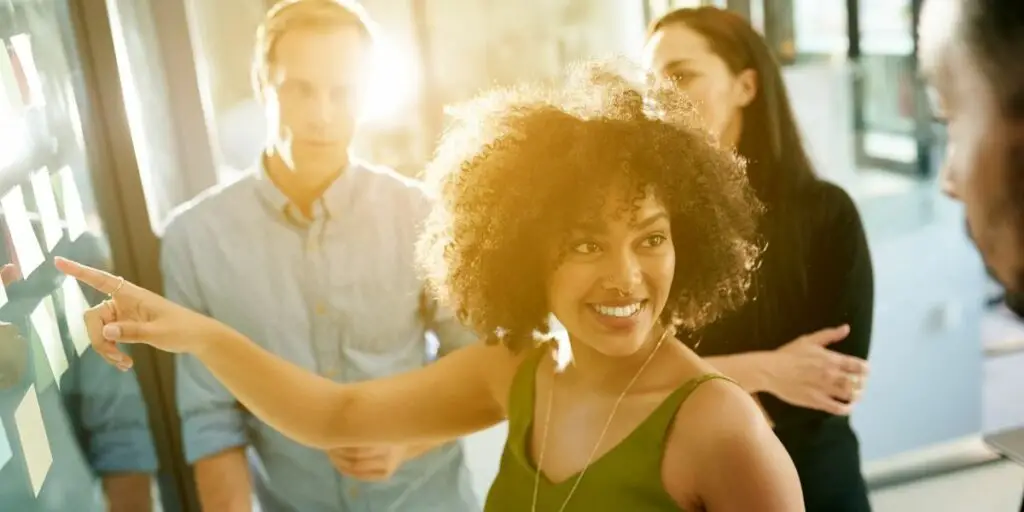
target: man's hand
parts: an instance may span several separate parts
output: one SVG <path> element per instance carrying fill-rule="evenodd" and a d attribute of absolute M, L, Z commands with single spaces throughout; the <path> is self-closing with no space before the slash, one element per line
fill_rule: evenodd
<path fill-rule="evenodd" d="M 337 470 L 344 475 L 360 480 L 373 482 L 386 481 L 395 473 L 407 457 L 407 449 L 403 446 L 375 446 L 371 447 L 350 447 L 338 448 L 328 451 L 328 455 Z"/>

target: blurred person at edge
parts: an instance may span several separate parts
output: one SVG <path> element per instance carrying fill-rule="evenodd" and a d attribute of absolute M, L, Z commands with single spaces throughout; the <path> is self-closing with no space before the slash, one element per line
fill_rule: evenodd
<path fill-rule="evenodd" d="M 371 22 L 357 3 L 341 0 L 285 0 L 271 8 L 257 33 L 253 78 L 257 96 L 266 118 L 268 140 L 256 167 L 240 179 L 205 192 L 174 214 L 165 231 L 162 254 L 166 296 L 179 304 L 211 316 L 246 334 L 267 350 L 325 378 L 340 382 L 368 380 L 422 367 L 433 358 L 426 335 L 429 330 L 437 336 L 440 356 L 476 340 L 476 336 L 426 299 L 413 260 L 415 239 L 431 204 L 420 187 L 395 172 L 350 159 L 348 149 L 354 134 L 374 40 Z M 187 461 L 194 465 L 200 500 L 205 510 L 250 512 L 254 488 L 264 511 L 328 511 L 372 510 L 458 512 L 480 510 L 459 442 L 403 446 L 344 447 L 326 453 L 297 444 L 247 412 L 195 357 L 181 354 L 177 364 L 177 397 Z M 247 461 L 246 446 L 253 446 L 258 457 Z"/>
<path fill-rule="evenodd" d="M 817 177 L 802 144 L 778 65 L 762 38 L 739 14 L 706 6 L 672 11 L 650 25 L 645 48 L 645 65 L 660 80 L 671 80 L 695 100 L 709 129 L 748 161 L 747 175 L 767 210 L 759 229 L 766 251 L 750 293 L 757 299 L 699 332 L 690 333 L 689 342 L 707 360 L 758 397 L 798 470 L 808 512 L 855 512 L 871 510 L 859 457 L 859 444 L 848 417 L 861 392 L 867 373 L 873 310 L 873 273 L 868 244 L 858 211 L 846 191 Z"/>
<path fill-rule="evenodd" d="M 940 182 L 945 194 L 963 203 L 968 230 L 990 272 L 1007 290 L 1007 305 L 1020 317 L 1024 293 L 1024 58 L 1024 4 L 1018 0 L 930 0 L 924 3 L 919 30 L 919 62 L 928 81 L 935 117 L 947 124 L 948 141 Z"/>

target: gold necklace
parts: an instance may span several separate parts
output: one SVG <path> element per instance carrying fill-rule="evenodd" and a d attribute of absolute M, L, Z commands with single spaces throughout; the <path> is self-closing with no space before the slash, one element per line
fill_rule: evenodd
<path fill-rule="evenodd" d="M 565 500 L 557 512 L 564 512 L 567 506 L 577 489 L 583 477 L 590 466 L 603 440 L 609 429 L 617 410 L 628 393 L 655 355 L 664 341 L 673 329 L 666 328 L 664 332 L 647 358 L 616 400 L 596 443 L 589 455 L 587 460 L 572 486 Z M 537 508 L 540 480 L 548 435 L 554 392 L 554 374 L 550 387 L 543 431 L 536 469 L 531 512 L 537 512 Z"/>

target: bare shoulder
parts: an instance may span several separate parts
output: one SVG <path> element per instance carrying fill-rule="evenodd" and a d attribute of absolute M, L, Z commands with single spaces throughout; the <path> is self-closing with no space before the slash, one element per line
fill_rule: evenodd
<path fill-rule="evenodd" d="M 672 494 L 690 493 L 697 496 L 707 510 L 739 510 L 788 511 L 803 510 L 801 490 L 795 467 L 755 401 L 739 385 L 724 379 L 711 379 L 698 386 L 680 408 L 666 448 L 666 484 Z M 673 477 L 683 489 L 681 493 L 672 493 Z"/>
<path fill-rule="evenodd" d="M 474 380 L 478 382 L 485 382 L 494 399 L 504 410 L 507 406 L 507 401 L 510 389 L 515 376 L 523 362 L 535 352 L 531 350 L 523 350 L 515 354 L 503 345 L 487 344 L 481 341 L 455 351 L 439 360 L 436 364 L 439 373 L 446 373 L 453 370 L 463 373 L 474 373 Z"/>
<path fill-rule="evenodd" d="M 717 437 L 722 436 L 755 435 L 764 428 L 771 434 L 770 426 L 754 399 L 737 384 L 724 378 L 711 378 L 699 384 L 691 393 L 677 413 L 676 428 L 682 428 L 691 434 L 702 433 Z"/>

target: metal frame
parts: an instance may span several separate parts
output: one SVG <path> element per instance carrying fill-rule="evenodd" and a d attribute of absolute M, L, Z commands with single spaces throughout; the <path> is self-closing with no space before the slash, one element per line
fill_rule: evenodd
<path fill-rule="evenodd" d="M 99 212 L 107 229 L 114 267 L 118 273 L 146 288 L 157 291 L 161 289 L 158 240 L 151 227 L 123 97 L 106 3 L 92 0 L 68 0 L 89 101 L 82 113 L 82 121 L 89 129 L 85 130 L 89 161 Z M 166 510 L 199 511 L 189 469 L 184 460 L 178 419 L 173 400 L 173 360 L 169 354 L 159 353 L 147 347 L 138 347 L 134 352 L 136 373 L 146 402 L 155 445 L 163 473 L 170 478 L 163 490 L 176 492 L 174 496 L 162 495 Z"/>

